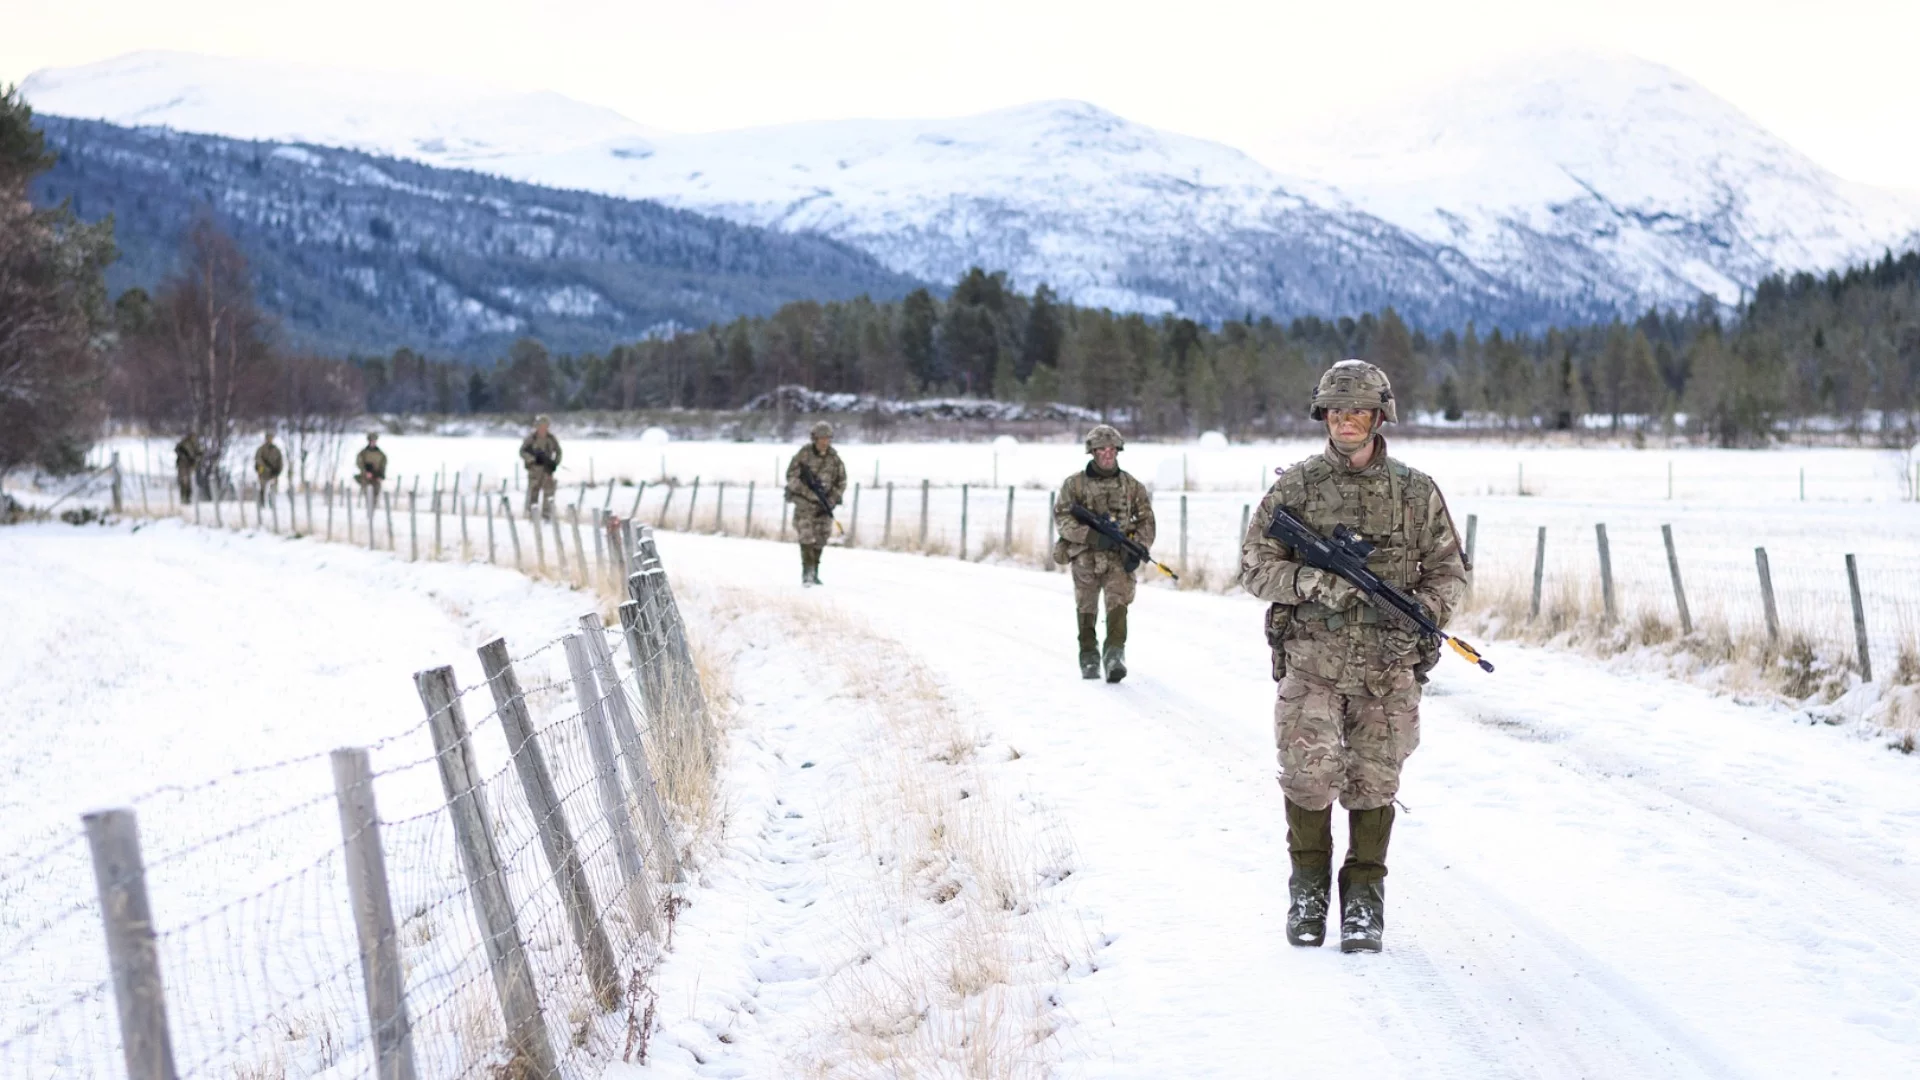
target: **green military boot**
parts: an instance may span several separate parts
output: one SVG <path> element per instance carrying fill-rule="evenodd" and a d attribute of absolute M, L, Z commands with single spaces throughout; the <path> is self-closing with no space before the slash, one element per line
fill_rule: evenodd
<path fill-rule="evenodd" d="M 1341 952 L 1381 952 L 1384 926 L 1384 878 L 1387 872 L 1385 863 L 1395 811 L 1392 805 L 1374 809 L 1349 811 L 1350 832 L 1348 853 L 1338 874 L 1342 904 Z"/>
<path fill-rule="evenodd" d="M 1331 807 L 1312 812 L 1287 799 L 1286 812 L 1288 826 L 1287 839 L 1292 869 L 1289 885 L 1289 906 L 1285 934 L 1290 945 L 1315 948 L 1325 941 L 1327 913 L 1332 882 L 1331 857 L 1332 852 Z"/>
<path fill-rule="evenodd" d="M 825 546 L 819 545 L 814 545 L 810 547 L 811 557 L 811 584 L 817 587 L 823 585 L 820 575 L 820 566 Z"/>
<path fill-rule="evenodd" d="M 1084 679 L 1096 679 L 1100 677 L 1100 660 L 1096 621 L 1098 616 L 1094 613 L 1077 613 L 1078 627 L 1079 665 Z"/>
<path fill-rule="evenodd" d="M 1127 671 L 1125 663 L 1124 651 L 1127 635 L 1127 607 L 1123 605 L 1109 608 L 1107 612 L 1107 635 L 1103 660 L 1107 682 L 1117 683 L 1126 677 Z"/>

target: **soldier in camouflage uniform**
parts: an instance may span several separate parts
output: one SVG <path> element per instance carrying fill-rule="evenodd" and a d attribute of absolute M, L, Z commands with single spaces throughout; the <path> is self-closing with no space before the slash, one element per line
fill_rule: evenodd
<path fill-rule="evenodd" d="M 549 432 L 550 418 L 544 414 L 536 418 L 536 429 L 523 440 L 519 453 L 527 472 L 526 510 L 529 520 L 533 520 L 536 503 L 541 505 L 543 518 L 550 520 L 556 487 L 554 475 L 560 465 L 562 453 L 558 440 Z"/>
<path fill-rule="evenodd" d="M 1102 423 L 1089 431 L 1084 444 L 1093 461 L 1066 479 L 1054 504 L 1055 522 L 1059 537 L 1052 554 L 1055 562 L 1069 566 L 1075 593 L 1080 668 L 1083 678 L 1099 678 L 1104 665 L 1106 681 L 1118 682 L 1126 676 L 1124 648 L 1127 639 L 1128 607 L 1135 596 L 1137 562 L 1108 538 L 1072 516 L 1071 508 L 1076 504 L 1114 521 L 1122 532 L 1150 548 L 1156 536 L 1156 523 L 1147 487 L 1118 467 L 1117 455 L 1125 444 L 1117 429 Z M 1107 633 L 1104 651 L 1099 648 L 1096 621 L 1104 591 Z"/>
<path fill-rule="evenodd" d="M 264 508 L 273 497 L 277 489 L 277 481 L 284 471 L 285 461 L 281 449 L 274 444 L 274 434 L 270 431 L 266 431 L 262 445 L 256 451 L 254 466 L 258 483 L 258 494 L 257 505 Z"/>
<path fill-rule="evenodd" d="M 360 485 L 367 500 L 369 516 L 377 509 L 387 468 L 387 455 L 377 447 L 378 432 L 367 432 L 367 444 L 359 451 L 355 458 L 356 482 Z"/>
<path fill-rule="evenodd" d="M 833 430 L 829 423 L 821 420 L 810 429 L 810 442 L 797 451 L 791 460 L 786 475 L 785 500 L 793 504 L 793 521 L 801 552 L 803 586 L 820 586 L 819 569 L 821 556 L 835 526 L 831 510 L 841 503 L 847 483 L 847 472 L 842 460 L 830 444 Z M 825 493 L 827 506 L 822 507 L 820 499 L 806 479 L 809 474 Z"/>
<path fill-rule="evenodd" d="M 1368 560 L 1368 569 L 1418 600 L 1443 628 L 1465 593 L 1468 569 L 1445 500 L 1431 477 L 1392 458 L 1377 427 L 1398 417 L 1386 374 L 1368 363 L 1347 359 L 1325 372 L 1312 398 L 1310 414 L 1327 425 L 1330 440 L 1322 453 L 1283 470 L 1251 519 L 1243 545 L 1240 582 L 1249 593 L 1270 603 L 1267 624 L 1278 688 L 1275 725 L 1292 869 L 1286 937 L 1294 946 L 1322 944 L 1331 883 L 1331 804 L 1336 798 L 1349 811 L 1349 846 L 1339 873 L 1342 951 L 1379 951 L 1383 929 L 1385 864 L 1402 764 L 1418 745 L 1421 686 L 1438 655 L 1438 644 L 1387 623 L 1346 580 L 1296 561 L 1291 550 L 1264 534 L 1275 507 L 1283 504 L 1324 535 L 1343 523 L 1377 547 Z"/>
<path fill-rule="evenodd" d="M 192 503 L 194 478 L 203 460 L 204 452 L 194 432 L 189 431 L 175 445 L 177 477 L 182 504 Z"/>

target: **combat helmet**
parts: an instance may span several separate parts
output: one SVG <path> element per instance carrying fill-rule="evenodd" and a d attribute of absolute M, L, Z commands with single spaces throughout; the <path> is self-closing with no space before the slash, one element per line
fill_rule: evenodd
<path fill-rule="evenodd" d="M 1386 374 L 1374 365 L 1358 359 L 1347 359 L 1334 364 L 1321 376 L 1311 400 L 1309 412 L 1312 419 L 1322 421 L 1328 408 L 1355 409 L 1377 409 L 1383 413 L 1383 422 L 1397 422 L 1397 410 L 1390 382 Z"/>
<path fill-rule="evenodd" d="M 822 420 L 813 424 L 810 430 L 810 438 L 817 439 L 823 437 L 832 438 L 834 428 L 829 422 Z"/>
<path fill-rule="evenodd" d="M 1116 428 L 1107 424 L 1100 424 L 1090 429 L 1085 437 L 1085 447 L 1088 454 L 1099 448 L 1110 447 L 1116 450 L 1124 450 L 1124 439 Z"/>

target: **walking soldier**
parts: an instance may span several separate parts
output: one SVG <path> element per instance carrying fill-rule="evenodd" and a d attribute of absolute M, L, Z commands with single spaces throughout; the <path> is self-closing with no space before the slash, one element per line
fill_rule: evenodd
<path fill-rule="evenodd" d="M 1069 566 L 1075 594 L 1080 670 L 1084 679 L 1100 678 L 1103 666 L 1107 682 L 1119 682 L 1127 674 L 1124 651 L 1127 638 L 1128 607 L 1135 595 L 1138 560 L 1111 537 L 1074 516 L 1075 505 L 1116 524 L 1119 532 L 1148 549 L 1155 540 L 1156 524 L 1150 495 L 1145 486 L 1118 466 L 1117 455 L 1124 447 L 1123 438 L 1114 427 L 1102 423 L 1089 431 L 1084 444 L 1092 459 L 1086 467 L 1066 478 L 1055 504 L 1055 522 L 1059 536 L 1052 553 L 1055 562 Z M 1106 613 L 1105 651 L 1100 650 L 1096 623 L 1103 593 Z"/>
<path fill-rule="evenodd" d="M 378 432 L 368 432 L 366 444 L 355 457 L 356 480 L 362 488 L 368 503 L 369 515 L 377 507 L 383 483 L 386 477 L 387 455 L 377 447 Z"/>
<path fill-rule="evenodd" d="M 841 503 L 847 483 L 847 471 L 841 458 L 831 446 L 833 431 L 831 424 L 821 420 L 811 427 L 809 443 L 798 450 L 791 460 L 786 473 L 785 499 L 793 505 L 793 521 L 801 552 L 803 586 L 820 585 L 819 568 L 821 556 L 835 526 L 831 511 Z"/>
<path fill-rule="evenodd" d="M 264 507 L 274 496 L 277 489 L 277 481 L 284 471 L 285 461 L 281 449 L 275 445 L 273 432 L 266 431 L 262 445 L 255 451 L 254 466 L 258 483 L 258 505 Z"/>
<path fill-rule="evenodd" d="M 535 505 L 539 504 L 546 519 L 551 519 L 556 486 L 554 475 L 560 465 L 562 453 L 558 439 L 549 432 L 550 418 L 544 414 L 536 418 L 536 429 L 523 440 L 519 453 L 527 472 L 526 511 L 529 519 L 533 520 Z"/>
<path fill-rule="evenodd" d="M 203 461 L 204 453 L 195 433 L 190 430 L 177 442 L 175 447 L 177 476 L 182 504 L 193 502 L 193 483 Z"/>
<path fill-rule="evenodd" d="M 1270 602 L 1266 625 L 1278 682 L 1275 723 L 1291 865 L 1286 936 L 1293 945 L 1316 946 L 1324 941 L 1332 873 L 1331 805 L 1336 798 L 1349 813 L 1348 851 L 1339 872 L 1342 951 L 1379 951 L 1383 938 L 1386 859 L 1402 765 L 1418 744 L 1421 686 L 1438 655 L 1439 642 L 1389 623 L 1345 578 L 1307 565 L 1265 532 L 1276 507 L 1285 506 L 1324 536 L 1342 524 L 1375 547 L 1367 557 L 1367 570 L 1413 596 L 1443 628 L 1465 593 L 1468 569 L 1444 498 L 1432 478 L 1391 457 L 1377 428 L 1398 418 L 1389 380 L 1376 366 L 1346 359 L 1324 373 L 1310 402 L 1310 416 L 1326 424 L 1329 442 L 1320 454 L 1282 470 L 1250 521 L 1243 543 L 1240 582 L 1251 595 Z"/>

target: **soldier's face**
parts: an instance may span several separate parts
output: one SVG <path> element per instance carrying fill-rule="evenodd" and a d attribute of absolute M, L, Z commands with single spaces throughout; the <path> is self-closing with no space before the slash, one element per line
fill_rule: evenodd
<path fill-rule="evenodd" d="M 814 436 L 812 441 L 815 449 L 819 452 L 823 453 L 829 448 L 831 441 L 831 437 L 826 435 Z"/>
<path fill-rule="evenodd" d="M 1092 455 L 1096 466 L 1102 470 L 1113 470 L 1117 465 L 1118 448 L 1108 446 L 1095 449 Z"/>
<path fill-rule="evenodd" d="M 536 426 L 536 435 L 543 437 L 548 436 L 549 425 L 543 423 Z"/>
<path fill-rule="evenodd" d="M 1329 409 L 1324 412 L 1330 439 L 1336 446 L 1357 448 L 1364 443 L 1372 433 L 1377 414 L 1375 409 Z"/>

